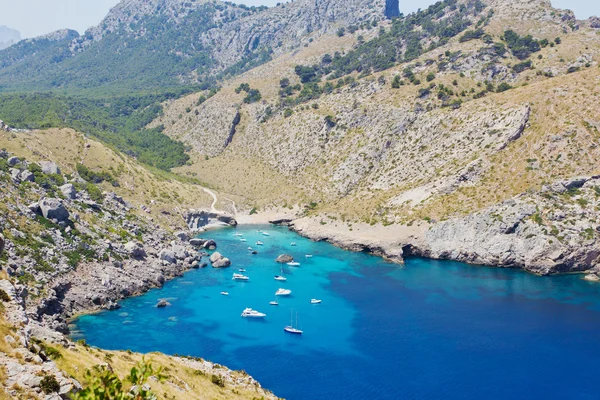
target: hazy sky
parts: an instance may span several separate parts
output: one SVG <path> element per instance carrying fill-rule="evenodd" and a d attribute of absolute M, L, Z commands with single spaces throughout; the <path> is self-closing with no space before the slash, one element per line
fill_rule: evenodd
<path fill-rule="evenodd" d="M 23 37 L 33 37 L 64 28 L 70 28 L 82 33 L 89 27 L 98 24 L 108 12 L 110 8 L 117 4 L 120 0 L 0 0 L 0 25 L 5 25 L 20 31 Z M 579 19 L 585 19 L 592 15 L 600 15 L 600 0 L 551 0 L 554 6 L 560 8 L 571 8 L 576 14 Z M 401 12 L 408 13 L 420 8 L 425 8 L 436 0 L 400 0 Z M 242 1 L 234 0 L 236 2 L 248 5 L 273 5 L 282 0 L 246 0 Z"/>

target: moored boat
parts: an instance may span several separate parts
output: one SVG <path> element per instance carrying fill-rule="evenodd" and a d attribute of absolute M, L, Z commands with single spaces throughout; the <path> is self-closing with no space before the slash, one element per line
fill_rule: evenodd
<path fill-rule="evenodd" d="M 302 265 L 298 262 L 290 262 L 286 264 L 289 266 L 297 266 L 295 267 Z"/>
<path fill-rule="evenodd" d="M 248 281 L 249 279 L 250 278 L 246 276 L 241 274 L 234 273 L 232 278 L 233 280 L 244 281 Z"/>
<path fill-rule="evenodd" d="M 311 304 L 319 304 L 323 301 L 322 300 L 316 299 L 311 299 Z"/>
<path fill-rule="evenodd" d="M 259 312 L 250 308 L 246 308 L 242 313 L 241 316 L 245 318 L 262 318 L 266 317 L 266 314 Z"/>
<path fill-rule="evenodd" d="M 287 296 L 291 295 L 292 291 L 287 289 L 279 288 L 275 294 L 277 296 Z"/>

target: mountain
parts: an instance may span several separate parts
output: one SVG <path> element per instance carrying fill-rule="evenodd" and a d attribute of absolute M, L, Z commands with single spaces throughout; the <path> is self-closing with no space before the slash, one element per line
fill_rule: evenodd
<path fill-rule="evenodd" d="M 90 29 L 83 36 L 76 36 L 71 32 L 52 41 L 45 37 L 33 39 L 19 47 L 0 53 L 0 85 L 4 91 L 63 89 L 84 89 L 145 90 L 188 85 L 213 86 L 216 77 L 231 76 L 261 64 L 279 55 L 297 48 L 340 27 L 380 20 L 384 17 L 384 0 L 326 0 L 315 2 L 311 0 L 300 0 L 270 8 L 252 7 L 217 1 L 155 0 L 124 0 L 116 6 L 98 26 Z"/>
<path fill-rule="evenodd" d="M 430 225 L 429 233 L 402 239 L 408 253 L 494 265 L 511 265 L 543 274 L 594 268 L 597 263 L 599 221 L 590 212 L 597 203 L 593 187 L 597 184 L 598 166 L 598 109 L 594 87 L 599 75 L 600 44 L 596 20 L 578 21 L 571 11 L 554 9 L 548 0 L 518 0 L 458 1 L 446 0 L 418 13 L 382 23 L 375 32 L 364 28 L 321 38 L 307 47 L 260 66 L 224 84 L 220 92 L 206 101 L 196 93 L 171 103 L 151 126 L 164 126 L 164 133 L 195 148 L 192 164 L 179 168 L 177 172 L 201 177 L 214 188 L 238 196 L 236 203 L 258 210 L 305 204 L 305 216 L 312 219 L 317 238 L 337 236 L 334 232 L 318 233 L 332 223 L 347 236 L 358 235 L 352 228 L 360 224 L 394 226 Z"/>
<path fill-rule="evenodd" d="M 2 25 L 0 28 L 0 50 L 4 49 L 16 43 L 21 40 L 21 35 L 19 31 L 10 28 Z"/>

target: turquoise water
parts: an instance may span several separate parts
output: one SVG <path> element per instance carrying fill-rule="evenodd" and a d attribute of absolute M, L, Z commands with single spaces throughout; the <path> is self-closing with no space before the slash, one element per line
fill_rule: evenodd
<path fill-rule="evenodd" d="M 284 228 L 266 227 L 217 230 L 210 235 L 219 243 L 219 251 L 232 260 L 232 268 L 221 270 L 209 268 L 193 271 L 141 297 L 124 300 L 120 310 L 82 317 L 76 321 L 73 337 L 103 348 L 199 356 L 235 369 L 244 369 L 279 396 L 291 399 L 508 399 L 536 399 L 541 398 L 598 399 L 600 395 L 596 384 L 600 345 L 600 285 L 584 281 L 578 276 L 538 277 L 519 271 L 470 266 L 459 263 L 412 258 L 402 267 L 365 254 L 348 252 L 325 243 L 316 243 L 302 238 Z M 280 273 L 280 265 L 273 261 L 280 253 L 290 253 L 301 263 L 300 267 L 283 266 L 288 282 L 277 282 L 272 278 Z M 302 336 L 286 334 L 283 329 L 290 321 L 291 309 L 297 312 Z M 247 306 L 267 314 L 265 321 L 241 319 L 240 314 Z M 279 299 L 280 306 L 269 305 L 279 287 L 292 290 L 292 297 Z M 230 278 L 240 268 L 246 268 L 250 282 L 235 282 Z M 163 297 L 173 305 L 163 309 L 153 307 Z M 250 255 L 247 246 L 257 248 L 259 255 Z M 322 304 L 310 305 L 311 298 L 322 299 Z M 248 242 L 242 242 L 233 233 L 242 233 Z M 255 230 L 262 229 L 270 233 L 268 238 Z M 263 241 L 265 246 L 254 246 L 257 240 Z M 229 296 L 220 295 L 221 290 L 229 292 Z"/>

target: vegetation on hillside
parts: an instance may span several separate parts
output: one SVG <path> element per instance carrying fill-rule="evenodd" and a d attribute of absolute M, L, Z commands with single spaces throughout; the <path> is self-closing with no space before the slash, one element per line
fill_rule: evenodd
<path fill-rule="evenodd" d="M 156 118 L 162 111 L 161 102 L 167 99 L 177 97 L 178 93 L 116 97 L 108 99 L 90 99 L 65 96 L 49 93 L 36 93 L 34 94 L 9 94 L 0 96 L 0 110 L 2 110 L 2 119 L 11 126 L 18 128 L 39 129 L 58 127 L 69 127 L 97 138 L 136 158 L 143 163 L 163 169 L 168 169 L 185 164 L 189 158 L 182 143 L 173 140 L 161 132 L 163 128 L 145 129 L 146 125 Z"/>

